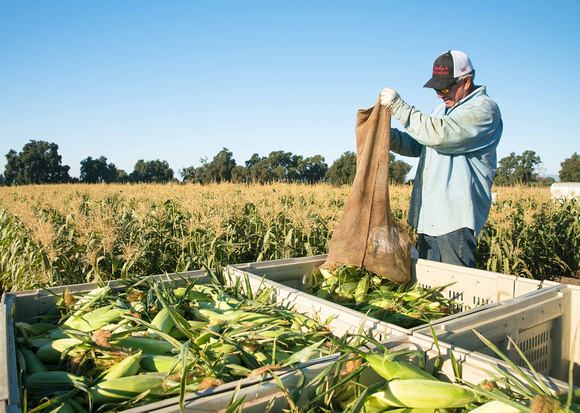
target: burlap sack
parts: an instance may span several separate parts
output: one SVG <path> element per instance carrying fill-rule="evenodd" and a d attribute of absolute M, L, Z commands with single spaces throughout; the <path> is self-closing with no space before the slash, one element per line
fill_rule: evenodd
<path fill-rule="evenodd" d="M 356 124 L 357 156 L 357 169 L 354 181 L 341 217 L 334 231 L 329 246 L 329 252 L 326 262 L 320 267 L 332 270 L 343 264 L 363 267 L 392 281 L 401 284 L 410 281 L 410 238 L 393 220 L 391 215 L 389 193 L 389 159 L 391 114 L 385 107 L 380 105 L 380 98 L 373 108 L 358 111 Z"/>

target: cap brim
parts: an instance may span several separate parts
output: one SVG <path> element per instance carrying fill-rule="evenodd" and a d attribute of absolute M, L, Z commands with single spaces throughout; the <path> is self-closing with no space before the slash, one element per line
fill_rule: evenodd
<path fill-rule="evenodd" d="M 422 87 L 426 88 L 439 89 L 443 89 L 447 88 L 452 85 L 455 81 L 454 77 L 453 79 L 437 77 L 433 77 Z"/>

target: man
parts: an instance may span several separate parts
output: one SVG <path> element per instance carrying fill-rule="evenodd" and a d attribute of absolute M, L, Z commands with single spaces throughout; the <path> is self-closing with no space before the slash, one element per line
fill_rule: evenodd
<path fill-rule="evenodd" d="M 486 86 L 474 86 L 475 71 L 468 56 L 459 51 L 451 50 L 438 56 L 433 65 L 432 77 L 423 87 L 434 89 L 443 102 L 428 115 L 407 104 L 393 89 L 385 88 L 381 93 L 381 102 L 403 126 L 404 131 L 392 128 L 390 150 L 405 156 L 420 157 L 414 182 L 408 220 L 409 225 L 417 228 L 419 257 L 426 259 L 471 267 L 475 266 L 475 252 L 477 237 L 487 219 L 492 200 L 491 191 L 497 164 L 496 149 L 502 133 L 503 125 L 498 105 L 486 94 Z"/>

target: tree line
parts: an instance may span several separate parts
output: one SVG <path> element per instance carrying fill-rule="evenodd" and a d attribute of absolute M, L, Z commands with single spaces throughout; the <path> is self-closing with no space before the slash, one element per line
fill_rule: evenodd
<path fill-rule="evenodd" d="M 273 151 L 267 156 L 261 156 L 255 152 L 243 165 L 237 165 L 232 152 L 225 147 L 210 161 L 206 158 L 200 159 L 201 167 L 190 166 L 179 170 L 182 181 L 204 184 L 218 182 L 251 183 L 292 182 L 311 183 L 328 182 L 334 185 L 352 184 L 356 173 L 357 155 L 351 151 L 346 152 L 329 167 L 321 155 L 306 157 L 282 151 Z M 58 144 L 43 141 L 30 140 L 19 153 L 12 149 L 6 156 L 7 162 L 4 173 L 0 178 L 0 185 L 16 185 L 58 183 L 121 183 L 134 182 L 150 183 L 179 182 L 166 160 L 138 160 L 130 173 L 118 168 L 104 156 L 97 158 L 88 157 L 80 162 L 80 178 L 69 176 L 70 166 L 62 164 L 62 158 L 58 153 Z M 508 185 L 553 182 L 554 178 L 542 178 L 536 171 L 542 160 L 534 151 L 527 150 L 520 155 L 513 153 L 499 161 L 494 183 L 498 185 Z M 561 182 L 580 182 L 580 157 L 576 152 L 562 163 L 559 177 Z M 404 184 L 411 167 L 407 162 L 397 160 L 391 152 L 389 160 L 389 179 L 392 184 Z"/>
<path fill-rule="evenodd" d="M 267 156 L 261 156 L 256 153 L 242 165 L 237 165 L 232 152 L 225 147 L 210 161 L 206 158 L 201 159 L 201 167 L 190 166 L 179 170 L 182 182 L 189 182 L 206 184 L 216 182 L 251 183 L 296 182 L 308 183 L 329 182 L 334 185 L 352 184 L 356 171 L 356 156 L 354 152 L 347 151 L 329 167 L 322 155 L 307 157 L 283 151 L 273 151 Z M 12 149 L 6 156 L 7 162 L 4 173 L 0 178 L 0 185 L 17 185 L 55 183 L 149 183 L 178 182 L 173 170 L 165 160 L 138 160 L 130 173 L 118 168 L 104 156 L 96 158 L 88 157 L 80 162 L 80 177 L 76 178 L 69 175 L 70 167 L 62 164 L 62 158 L 58 153 L 58 144 L 43 141 L 30 140 L 19 153 Z M 392 183 L 403 184 L 411 166 L 401 160 L 397 160 L 391 153 L 389 161 L 389 176 Z"/>

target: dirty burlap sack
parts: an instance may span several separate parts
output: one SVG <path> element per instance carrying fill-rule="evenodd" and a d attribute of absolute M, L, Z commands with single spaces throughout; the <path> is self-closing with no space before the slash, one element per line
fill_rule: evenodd
<path fill-rule="evenodd" d="M 357 158 L 357 168 L 356 175 L 343 212 L 331 238 L 327 260 L 320 267 L 333 271 L 342 264 L 363 267 L 369 271 L 382 276 L 398 284 L 407 283 L 410 279 L 410 237 L 392 220 L 388 185 L 391 114 L 378 100 L 373 108 L 358 111 L 356 124 Z"/>

